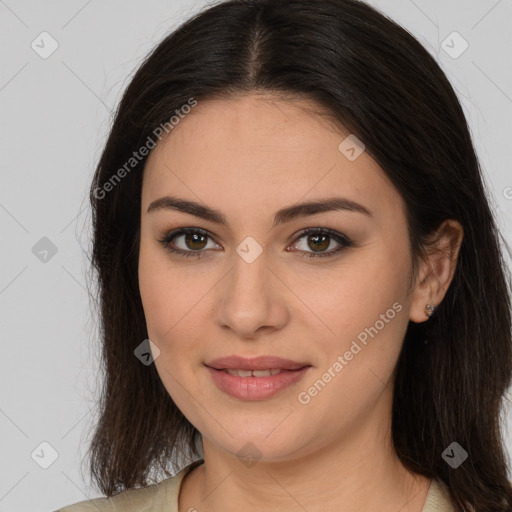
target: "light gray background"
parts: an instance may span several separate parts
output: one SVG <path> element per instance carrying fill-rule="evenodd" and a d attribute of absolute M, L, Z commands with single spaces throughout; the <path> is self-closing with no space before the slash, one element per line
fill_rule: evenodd
<path fill-rule="evenodd" d="M 100 495 L 90 489 L 90 479 L 79 471 L 92 426 L 99 354 L 97 345 L 90 339 L 95 326 L 85 287 L 90 230 L 90 212 L 87 200 L 88 186 L 110 125 L 110 115 L 142 57 L 173 28 L 205 5 L 205 1 L 147 0 L 143 2 L 112 0 L 33 1 L 0 0 L 0 146 L 0 221 L 1 231 L 0 300 L 2 343 L 0 420 L 1 456 L 0 481 L 0 512 L 48 510 Z M 510 164 L 512 101 L 511 36 L 512 4 L 511 0 L 378 0 L 372 3 L 415 35 L 437 59 L 455 87 L 467 115 L 500 226 L 510 244 L 512 235 L 512 176 Z M 34 40 L 42 47 L 40 34 L 45 30 L 59 43 L 56 51 L 45 60 L 30 46 Z M 31 249 L 45 236 L 58 248 L 56 254 L 43 263 Z M 470 45 L 457 59 L 445 52 L 445 45 L 453 46 L 451 52 L 461 50 L 461 41 L 449 36 L 456 30 Z M 34 461 L 50 462 L 51 450 L 40 443 L 49 442 L 59 457 L 45 470 Z M 512 446 L 510 410 L 507 410 L 506 436 L 509 453 Z M 45 52 L 49 47 L 49 39 L 45 39 Z"/>

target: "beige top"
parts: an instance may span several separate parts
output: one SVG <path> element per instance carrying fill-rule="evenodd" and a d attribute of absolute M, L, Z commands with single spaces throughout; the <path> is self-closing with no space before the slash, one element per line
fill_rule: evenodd
<path fill-rule="evenodd" d="M 96 498 L 71 505 L 60 509 L 56 512 L 163 512 L 178 512 L 178 497 L 182 480 L 187 473 L 195 467 L 203 462 L 201 458 L 186 466 L 174 476 L 159 483 L 143 488 L 127 490 L 109 498 Z M 422 512 L 456 512 L 450 502 L 446 486 L 440 481 L 432 479 L 431 483 Z"/>

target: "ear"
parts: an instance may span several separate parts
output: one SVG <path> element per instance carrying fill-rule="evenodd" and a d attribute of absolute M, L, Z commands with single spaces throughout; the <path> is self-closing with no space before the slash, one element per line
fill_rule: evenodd
<path fill-rule="evenodd" d="M 464 233 L 461 223 L 453 219 L 447 219 L 442 223 L 433 236 L 434 244 L 426 246 L 427 256 L 421 263 L 413 292 L 409 315 L 409 319 L 414 322 L 420 323 L 429 319 L 425 310 L 426 304 L 431 303 L 438 307 L 446 294 L 455 272 L 458 256 Z"/>

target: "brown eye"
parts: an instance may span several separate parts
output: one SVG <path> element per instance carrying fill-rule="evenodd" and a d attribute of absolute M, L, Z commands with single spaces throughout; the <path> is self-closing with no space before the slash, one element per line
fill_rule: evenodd
<path fill-rule="evenodd" d="M 159 242 L 168 252 L 178 254 L 187 257 L 203 257 L 207 249 L 219 247 L 213 242 L 213 247 L 208 247 L 208 243 L 211 238 L 209 234 L 200 229 L 188 228 L 184 228 L 182 229 L 172 231 L 164 236 Z"/>
<path fill-rule="evenodd" d="M 183 229 L 171 231 L 158 241 L 168 252 L 182 256 L 199 258 L 205 256 L 209 249 L 218 249 L 219 247 L 208 233 L 200 229 L 192 228 L 183 228 Z M 349 238 L 342 234 L 328 229 L 313 228 L 309 228 L 302 232 L 296 240 L 306 239 L 304 247 L 295 249 L 303 256 L 314 257 L 327 257 L 336 255 L 346 248 L 355 245 Z M 338 244 L 337 248 L 328 251 L 327 249 L 332 245 Z M 211 240 L 213 247 L 208 247 L 208 242 Z"/>
<path fill-rule="evenodd" d="M 315 251 L 322 251 L 328 248 L 330 244 L 330 237 L 327 235 L 320 235 L 314 234 L 316 235 L 308 235 L 307 239 L 308 247 Z"/>
<path fill-rule="evenodd" d="M 302 232 L 296 240 L 299 241 L 305 238 L 305 243 L 297 247 L 302 256 L 315 257 L 328 257 L 338 254 L 346 248 L 355 245 L 349 238 L 342 234 L 328 229 L 312 228 L 308 228 Z M 338 248 L 327 251 L 328 248 L 334 245 L 338 244 Z"/>
<path fill-rule="evenodd" d="M 184 235 L 185 245 L 190 249 L 197 250 L 204 249 L 206 242 L 207 236 L 202 234 L 192 233 L 188 233 Z"/>

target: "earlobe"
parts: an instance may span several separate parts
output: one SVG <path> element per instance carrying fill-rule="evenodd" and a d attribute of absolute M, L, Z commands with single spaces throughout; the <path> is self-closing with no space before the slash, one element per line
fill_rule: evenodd
<path fill-rule="evenodd" d="M 427 248 L 428 255 L 423 263 L 413 295 L 409 316 L 410 320 L 416 323 L 426 322 L 434 313 L 444 298 L 453 278 L 457 263 L 459 251 L 463 240 L 463 228 L 458 221 L 451 219 L 446 219 L 436 231 L 434 241 Z"/>
<path fill-rule="evenodd" d="M 409 313 L 409 319 L 416 323 L 421 323 L 426 321 L 430 318 L 429 311 L 433 312 L 436 307 L 439 303 L 434 301 L 434 296 L 438 296 L 434 291 L 437 283 L 434 279 L 434 274 L 430 260 L 426 260 L 423 264 L 422 272 L 418 278 L 416 286 L 413 292 L 413 298 Z"/>
<path fill-rule="evenodd" d="M 434 313 L 437 308 L 436 307 L 434 304 L 429 302 L 426 306 L 425 309 L 426 314 L 429 319 Z"/>

